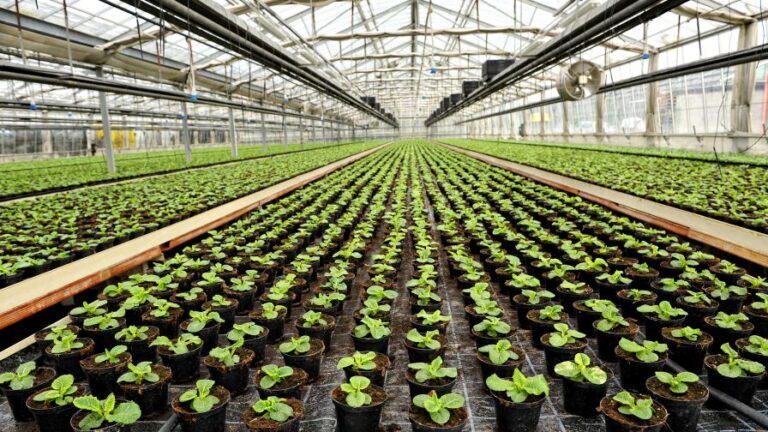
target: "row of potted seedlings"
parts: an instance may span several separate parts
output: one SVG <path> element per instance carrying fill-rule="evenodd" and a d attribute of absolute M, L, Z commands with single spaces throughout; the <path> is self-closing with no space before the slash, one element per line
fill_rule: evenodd
<path fill-rule="evenodd" d="M 197 425 L 203 430 L 219 430 L 230 394 L 241 394 L 249 382 L 248 367 L 262 362 L 269 328 L 253 321 L 235 322 L 235 313 L 247 314 L 234 294 L 250 291 L 254 297 L 264 301 L 261 308 L 279 310 L 285 306 L 265 301 L 277 297 L 265 297 L 276 293 L 285 294 L 285 280 L 290 281 L 290 288 L 300 292 L 297 280 L 306 275 L 306 264 L 329 259 L 336 253 L 337 245 L 365 207 L 367 196 L 355 197 L 355 192 L 372 180 L 377 171 L 384 173 L 393 159 L 391 153 L 341 171 L 257 212 L 219 232 L 212 232 L 200 244 L 185 248 L 184 253 L 156 265 L 150 274 L 134 275 L 122 282 L 105 288 L 98 300 L 87 302 L 71 311 L 72 324 L 44 330 L 35 336 L 61 377 L 79 378 L 86 374 L 92 398 L 100 398 L 102 408 L 116 393 L 134 403 L 143 419 L 166 410 L 169 382 L 184 383 L 198 378 L 201 353 L 209 352 L 202 362 L 207 366 L 211 380 L 198 380 L 196 389 L 184 393 L 170 404 L 179 415 L 185 430 Z M 29 420 L 24 400 L 30 392 L 46 385 L 50 374 L 34 380 L 31 387 L 21 388 L 10 378 L 1 385 L 4 391 L 21 391 L 10 403 L 18 420 Z M 279 348 L 287 362 L 305 362 L 306 346 L 324 345 L 307 337 L 284 338 Z M 276 278 L 277 266 L 250 259 L 265 255 L 287 263 L 287 255 L 294 256 L 284 277 Z M 270 229 L 275 220 L 269 213 L 284 215 L 301 208 L 294 203 L 307 203 L 303 213 L 283 221 L 281 233 Z M 38 427 L 57 425 L 46 430 L 67 430 L 67 413 L 58 414 L 59 423 L 38 420 Z M 260 419 L 274 412 L 273 404 L 260 401 L 252 410 Z M 310 244 L 306 241 L 290 242 L 317 236 L 319 240 L 304 250 L 311 255 L 297 253 L 297 244 Z M 95 427 L 87 421 L 72 418 L 72 428 L 88 430 Z M 257 385 L 271 372 L 279 368 L 268 365 L 256 373 Z M 104 421 L 119 429 L 130 418 L 104 417 Z M 327 222 L 347 205 L 350 209 L 333 224 Z M 60 400 L 57 409 L 78 407 L 80 402 L 62 404 Z M 224 334 L 229 344 L 216 346 L 219 333 Z M 287 234 L 291 227 L 297 227 L 302 236 Z M 54 369 L 33 367 L 33 374 Z M 334 198 L 345 203 L 334 206 L 327 202 Z M 270 243 L 274 244 L 272 251 L 257 255 L 260 250 L 267 250 Z M 257 318 L 262 311 L 253 311 L 250 318 Z M 310 322 L 313 317 L 310 310 L 305 316 Z M 154 363 L 158 354 L 164 364 Z M 284 242 L 278 243 L 280 233 L 286 238 Z M 285 406 L 278 405 L 277 411 L 285 412 Z M 318 235 L 325 226 L 323 239 Z M 222 283 L 226 275 L 231 283 Z M 90 354 L 103 349 L 104 354 Z M 242 229 L 248 223 L 248 232 Z"/>
<path fill-rule="evenodd" d="M 481 294 L 491 277 L 484 274 L 471 255 L 480 256 L 501 283 L 500 287 L 510 293 L 512 304 L 517 310 L 520 328 L 531 326 L 533 346 L 544 346 L 549 374 L 563 358 L 571 357 L 569 369 L 580 363 L 583 368 L 588 360 L 583 357 L 577 362 L 573 355 L 586 349 L 585 335 L 597 334 L 599 356 L 605 361 L 619 361 L 622 385 L 631 390 L 655 394 L 653 390 L 647 389 L 645 381 L 661 369 L 666 358 L 667 344 L 660 343 L 662 332 L 689 335 L 692 339 L 681 338 L 697 346 L 693 333 L 703 334 L 700 330 L 682 326 L 687 311 L 672 307 L 668 301 L 654 302 L 621 303 L 621 290 L 636 295 L 638 291 L 653 293 L 644 287 L 658 283 L 650 277 L 639 280 L 626 278 L 619 266 L 614 270 L 607 266 L 603 272 L 592 276 L 574 271 L 561 273 L 565 259 L 541 271 L 542 256 L 526 257 L 532 247 L 544 249 L 546 242 L 527 243 L 526 238 L 518 235 L 524 232 L 540 232 L 541 228 L 535 230 L 523 229 L 512 231 L 502 215 L 505 204 L 492 189 L 495 184 L 507 191 L 520 190 L 520 180 L 509 182 L 507 173 L 489 174 L 486 165 L 482 169 L 465 176 L 457 176 L 455 184 L 464 191 L 457 193 L 449 187 L 451 178 L 438 178 L 438 183 L 448 197 L 455 197 L 454 203 L 461 207 L 455 212 L 451 209 L 436 212 L 441 218 L 441 232 L 446 243 L 457 245 L 449 250 L 449 256 L 459 275 L 458 282 L 465 281 L 465 299 L 474 297 L 475 305 L 468 308 L 467 312 L 490 312 L 491 318 L 482 327 L 497 320 L 493 296 Z M 751 362 L 724 343 L 732 341 L 733 334 L 714 331 L 725 355 L 712 355 L 707 360 L 710 383 L 737 397 L 742 390 L 756 387 L 739 381 L 759 382 L 764 367 L 759 363 Z M 739 330 L 748 327 L 745 314 L 721 312 L 705 319 L 718 329 Z M 604 299 L 590 299 L 594 294 L 591 286 L 598 285 L 601 277 L 610 283 L 609 277 L 628 279 L 625 283 L 620 279 L 612 287 L 599 290 L 600 297 L 612 297 L 617 303 Z M 643 319 L 646 329 L 646 341 L 639 343 L 632 340 L 640 328 L 635 322 L 621 315 L 633 309 L 636 316 Z M 706 397 L 702 398 L 701 385 L 691 385 L 692 392 L 674 396 L 693 402 L 699 409 Z M 742 338 L 738 344 L 752 347 L 741 351 L 743 356 L 759 352 L 760 336 L 752 336 L 751 340 Z M 697 418 L 672 412 L 671 423 L 677 419 L 688 425 L 688 429 L 679 426 L 678 430 L 690 430 L 695 427 Z M 576 209 L 563 209 L 576 220 L 568 231 L 569 238 L 577 239 L 578 223 L 590 224 L 577 218 Z M 758 287 L 754 288 L 753 295 L 759 301 L 748 304 L 751 310 L 761 310 L 764 298 Z M 569 328 L 567 312 L 576 310 L 578 330 Z M 738 373 L 733 369 L 729 376 L 723 364 L 749 364 Z M 696 290 L 680 291 L 680 296 L 701 298 L 706 293 Z M 569 381 L 565 381 L 565 403 L 567 411 L 571 399 L 582 402 L 577 391 L 575 398 L 568 398 Z M 528 201 L 531 214 L 547 213 L 534 202 Z M 525 251 L 516 256 L 506 255 L 505 242 L 516 252 Z M 562 293 L 584 294 L 584 299 L 575 301 Z M 573 268 L 590 260 L 595 261 L 600 258 L 585 256 Z M 603 407 L 609 422 L 616 410 Z M 673 347 L 679 358 L 691 358 L 688 354 Z M 522 218 L 527 227 L 541 225 L 529 219 Z M 724 288 L 714 278 L 711 291 Z M 556 285 L 546 278 L 560 272 Z M 515 200 L 518 209 L 526 206 L 525 200 Z M 697 368 L 690 369 L 699 372 L 704 363 L 702 354 Z M 635 422 L 648 423 L 651 419 L 634 417 Z M 627 418 L 616 416 L 626 429 Z M 561 343 L 568 340 L 563 346 L 574 348 L 563 353 Z M 555 292 L 544 290 L 544 285 L 557 288 Z M 591 403 L 587 411 L 594 413 L 595 404 Z M 530 182 L 523 182 L 525 191 L 529 191 Z M 527 194 L 540 200 L 542 194 Z M 474 218 L 472 213 L 489 211 Z M 494 209 L 489 203 L 496 202 L 500 208 Z M 459 251 L 469 246 L 470 254 Z M 752 395 L 747 391 L 748 396 L 740 399 L 749 401 Z M 553 302 L 558 296 L 563 306 Z M 668 376 L 662 374 L 662 380 L 671 381 Z M 565 257 L 568 251 L 556 250 Z M 680 320 L 676 323 L 668 321 L 674 317 Z M 614 408 L 618 400 L 607 404 Z M 649 273 L 641 266 L 639 273 Z M 674 406 L 676 401 L 668 401 L 667 405 Z M 519 210 L 513 210 L 521 220 Z M 730 284 L 740 279 L 732 277 Z M 579 313 L 582 308 L 587 310 L 586 314 Z M 525 270 L 542 272 L 530 274 Z M 626 274 L 634 273 L 625 267 Z M 463 204 L 467 198 L 471 205 Z M 692 379 L 689 374 L 682 379 Z M 550 243 L 553 237 L 545 237 Z M 655 381 L 654 387 L 662 385 Z M 630 400 L 622 395 L 621 399 Z"/>
<path fill-rule="evenodd" d="M 372 142 L 310 151 L 285 156 L 185 172 L 96 188 L 84 188 L 0 206 L 0 217 L 5 222 L 0 229 L 0 287 L 4 287 L 139 236 L 265 187 L 272 183 L 321 166 L 370 148 Z"/>

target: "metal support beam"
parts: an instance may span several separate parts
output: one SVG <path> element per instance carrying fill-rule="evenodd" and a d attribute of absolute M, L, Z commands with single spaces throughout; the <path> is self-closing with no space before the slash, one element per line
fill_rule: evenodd
<path fill-rule="evenodd" d="M 734 135 L 736 139 L 736 144 L 738 149 L 746 148 L 749 144 L 749 139 L 739 137 L 739 135 L 751 133 L 751 104 L 755 86 L 756 76 L 756 63 L 745 63 L 737 66 L 735 70 L 733 88 L 733 94 L 731 104 L 731 131 Z M 743 50 L 747 50 L 756 46 L 758 34 L 758 24 L 754 23 L 740 25 L 739 32 L 738 47 L 739 51 Z"/>
<path fill-rule="evenodd" d="M 182 118 L 182 134 L 181 136 L 185 151 L 185 159 L 187 163 L 192 163 L 191 139 L 192 141 L 191 133 L 188 122 L 188 117 L 187 102 L 181 102 Z"/>
<path fill-rule="evenodd" d="M 238 157 L 238 138 L 235 126 L 234 110 L 230 107 L 228 111 L 229 117 L 229 136 L 231 143 L 231 153 L 234 158 Z"/>
<path fill-rule="evenodd" d="M 108 172 L 111 173 L 116 173 L 116 167 L 114 155 L 112 147 L 111 132 L 110 118 L 108 106 L 106 98 L 106 93 L 103 91 L 99 91 L 99 104 L 101 112 L 103 135 L 103 140 L 102 140 Z M 100 78 L 103 77 L 103 68 L 97 68 L 97 73 Z"/>
<path fill-rule="evenodd" d="M 605 106 L 605 94 L 598 94 L 596 97 L 596 111 L 595 118 L 596 122 L 595 129 L 596 133 L 601 140 L 603 139 L 605 132 L 605 124 L 604 120 Z"/>
<path fill-rule="evenodd" d="M 288 135 L 285 115 L 283 114 L 281 118 L 282 118 L 282 143 L 285 147 L 288 143 Z"/>
<path fill-rule="evenodd" d="M 266 124 L 264 116 L 264 112 L 260 114 L 261 132 L 261 137 L 262 147 L 265 152 L 267 152 L 269 148 L 267 141 L 266 130 Z"/>
<path fill-rule="evenodd" d="M 562 132 L 565 137 L 569 137 L 570 134 L 569 127 L 570 107 L 568 102 L 562 102 L 562 115 L 563 121 L 562 128 Z"/>
<path fill-rule="evenodd" d="M 657 135 L 659 132 L 659 128 L 658 87 L 658 80 L 647 84 L 646 119 L 646 145 L 649 147 L 657 147 Z M 648 60 L 648 74 L 655 73 L 658 69 L 658 53 L 650 53 L 650 56 Z"/>

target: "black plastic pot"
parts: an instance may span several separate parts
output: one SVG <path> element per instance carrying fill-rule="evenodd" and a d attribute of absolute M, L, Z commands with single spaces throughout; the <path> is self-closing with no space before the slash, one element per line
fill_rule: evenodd
<path fill-rule="evenodd" d="M 593 311 L 584 305 L 585 300 L 580 300 L 573 303 L 573 310 L 575 311 L 578 331 L 584 333 L 589 337 L 594 336 L 595 329 L 594 331 L 593 323 L 602 317 L 602 313 Z"/>
<path fill-rule="evenodd" d="M 759 335 L 763 337 L 768 337 L 768 315 L 755 310 L 749 305 L 745 305 L 742 310 L 749 318 L 750 322 L 754 324 L 755 328 L 754 327 L 753 334 Z"/>
<path fill-rule="evenodd" d="M 35 333 L 34 335 L 35 343 L 41 352 L 45 353 L 45 349 L 54 342 L 51 340 L 45 340 L 46 336 L 51 333 L 51 328 L 46 328 Z M 66 326 L 71 332 L 78 335 L 81 330 L 78 326 L 70 324 Z"/>
<path fill-rule="evenodd" d="M 286 365 L 295 368 L 300 368 L 308 373 L 308 379 L 310 382 L 314 381 L 319 377 L 321 360 L 325 349 L 324 343 L 320 340 L 316 339 L 310 339 L 310 350 L 304 354 L 282 353 Z"/>
<path fill-rule="evenodd" d="M 677 306 L 685 310 L 688 314 L 685 318 L 684 325 L 693 327 L 694 328 L 701 328 L 704 324 L 704 318 L 715 314 L 719 307 L 719 303 L 713 299 L 709 305 L 707 305 L 702 303 L 692 304 L 685 302 L 682 297 L 678 297 L 675 301 L 676 301 Z"/>
<path fill-rule="evenodd" d="M 549 344 L 549 335 L 547 334 L 540 339 L 544 350 L 546 367 L 548 375 L 555 376 L 554 367 L 559 363 L 573 359 L 577 353 L 583 353 L 586 348 L 587 344 L 585 340 L 578 340 L 573 344 L 560 347 L 555 347 Z"/>
<path fill-rule="evenodd" d="M 117 379 L 122 373 L 126 371 L 128 363 L 132 361 L 132 356 L 126 352 L 119 356 L 120 362 L 116 364 L 106 364 L 100 365 L 95 363 L 95 358 L 101 354 L 94 354 L 80 361 L 81 367 L 85 373 L 87 380 L 90 393 L 96 396 L 100 399 L 104 399 L 111 393 L 120 394 L 120 389 L 117 383 Z"/>
<path fill-rule="evenodd" d="M 668 345 L 670 358 L 681 366 L 685 370 L 695 373 L 700 373 L 704 366 L 704 360 L 710 347 L 713 342 L 712 336 L 707 333 L 703 332 L 698 341 L 689 341 L 685 339 L 674 338 L 671 334 L 672 328 L 666 328 L 662 330 L 662 341 Z"/>
<path fill-rule="evenodd" d="M 509 334 L 500 336 L 489 336 L 483 333 L 479 333 L 472 329 L 471 334 L 476 343 L 476 349 L 486 345 L 492 345 L 503 339 L 510 340 L 514 334 L 516 330 L 512 329 Z"/>
<path fill-rule="evenodd" d="M 522 350 L 514 346 L 510 349 L 518 355 L 518 360 L 508 360 L 506 363 L 499 365 L 492 363 L 486 354 L 478 352 L 476 354 L 477 359 L 480 366 L 483 382 L 490 376 L 494 374 L 500 377 L 505 378 L 511 377 L 516 369 L 520 367 L 526 359 L 526 355 L 523 350 Z"/>
<path fill-rule="evenodd" d="M 384 383 L 387 371 L 391 364 L 388 356 L 377 352 L 374 361 L 376 364 L 376 368 L 369 370 L 360 370 L 354 369 L 350 366 L 343 368 L 343 371 L 347 380 L 348 380 L 353 376 L 363 376 L 369 379 L 371 383 L 380 387 L 384 387 Z"/>
<path fill-rule="evenodd" d="M 263 375 L 261 371 L 258 369 L 254 375 L 254 381 L 260 398 L 265 399 L 271 396 L 286 398 L 294 398 L 301 399 L 301 389 L 303 385 L 307 383 L 308 378 L 308 374 L 300 368 L 293 368 L 293 375 L 279 384 L 267 389 L 260 386 L 260 381 Z"/>
<path fill-rule="evenodd" d="M 275 343 L 281 340 L 284 334 L 284 329 L 287 312 L 281 311 L 276 319 L 267 319 L 256 313 L 251 313 L 249 316 L 252 321 L 265 328 L 269 331 L 267 341 L 271 344 Z"/>
<path fill-rule="evenodd" d="M 422 394 L 427 394 L 431 391 L 433 391 L 439 396 L 446 394 L 451 392 L 456 383 L 456 378 L 445 378 L 438 382 L 431 383 L 429 382 L 419 382 L 415 379 L 415 375 L 411 370 L 407 370 L 405 376 L 409 389 L 411 399 L 417 395 Z"/>
<path fill-rule="evenodd" d="M 653 406 L 654 415 L 648 420 L 640 420 L 634 417 L 624 415 L 618 412 L 619 403 L 613 400 L 611 394 L 602 399 L 600 403 L 599 410 L 604 416 L 606 428 L 606 432 L 659 432 L 665 424 L 668 414 L 664 406 L 654 401 Z M 633 394 L 633 397 L 638 397 L 638 394 Z"/>
<path fill-rule="evenodd" d="M 215 386 L 212 390 L 212 394 L 219 399 L 219 403 L 213 407 L 210 411 L 202 413 L 198 413 L 188 408 L 178 401 L 178 397 L 175 397 L 172 402 L 172 409 L 178 416 L 179 423 L 182 432 L 217 432 L 226 430 L 226 412 L 230 397 L 229 393 L 223 386 Z"/>
<path fill-rule="evenodd" d="M 461 432 L 465 426 L 468 418 L 468 413 L 465 407 L 450 411 L 450 416 L 448 422 L 444 425 L 440 425 L 433 422 L 425 410 L 411 406 L 409 413 L 409 418 L 412 432 Z"/>
<path fill-rule="evenodd" d="M 675 432 L 692 432 L 696 431 L 701 411 L 703 406 L 709 398 L 709 390 L 705 385 L 699 382 L 688 384 L 688 391 L 682 395 L 672 393 L 655 377 L 650 377 L 646 383 L 646 387 L 652 398 L 666 408 L 669 414 L 666 422 L 669 428 Z"/>
<path fill-rule="evenodd" d="M 386 394 L 381 387 L 371 385 L 367 389 L 373 400 L 370 405 L 359 407 L 352 407 L 346 404 L 345 399 L 345 394 L 338 388 L 333 391 L 331 396 L 335 407 L 337 421 L 336 432 L 353 432 L 374 431 L 378 430 L 382 409 L 387 398 Z"/>
<path fill-rule="evenodd" d="M 266 346 L 269 333 L 268 329 L 264 328 L 261 334 L 255 337 L 250 337 L 244 338 L 243 348 L 247 348 L 253 352 L 254 357 L 250 365 L 253 368 L 259 366 L 264 361 L 266 354 Z"/>
<path fill-rule="evenodd" d="M 525 329 L 530 329 L 531 325 L 529 320 L 527 317 L 528 312 L 532 310 L 540 309 L 553 304 L 551 301 L 544 302 L 537 304 L 531 304 L 527 303 L 527 298 L 519 294 L 512 297 L 512 305 L 516 308 L 519 327 Z"/>
<path fill-rule="evenodd" d="M 570 291 L 562 290 L 558 288 L 555 292 L 561 300 L 561 304 L 564 308 L 564 311 L 569 314 L 573 314 L 574 312 L 573 303 L 579 301 L 587 300 L 596 296 L 591 287 L 587 287 L 587 291 L 583 293 L 574 293 Z"/>
<path fill-rule="evenodd" d="M 218 345 L 218 335 L 220 331 L 221 324 L 212 320 L 201 330 L 193 334 L 195 334 L 203 340 L 202 351 L 206 353 Z M 184 320 L 180 326 L 181 330 L 187 332 L 188 325 L 190 324 L 191 320 Z"/>
<path fill-rule="evenodd" d="M 617 304 L 620 308 L 622 315 L 629 318 L 639 318 L 641 314 L 637 311 L 637 307 L 647 304 L 654 304 L 657 299 L 657 294 L 652 292 L 651 295 L 638 300 L 628 297 L 629 290 L 620 290 L 617 295 Z"/>
<path fill-rule="evenodd" d="M 160 365 L 152 365 L 152 371 L 159 375 L 160 379 L 156 382 L 152 383 L 146 382 L 139 385 L 128 383 L 120 383 L 120 388 L 126 399 L 136 402 L 140 406 L 142 419 L 149 418 L 162 413 L 166 410 L 168 403 L 168 391 L 172 373 L 170 368 Z"/>
<path fill-rule="evenodd" d="M 33 398 L 38 394 L 50 390 L 46 388 L 37 391 L 28 397 L 26 401 L 26 407 L 33 415 L 37 428 L 38 432 L 54 432 L 71 431 L 70 422 L 71 418 L 78 409 L 71 403 L 60 406 L 53 403 L 43 403 L 34 401 Z M 76 397 L 85 395 L 86 391 L 85 386 L 78 386 L 77 392 L 72 396 Z"/>
<path fill-rule="evenodd" d="M 77 340 L 84 344 L 83 348 L 64 353 L 59 353 L 57 354 L 51 353 L 51 345 L 46 350 L 46 354 L 52 361 L 56 370 L 56 375 L 72 374 L 76 380 L 84 377 L 84 373 L 80 365 L 79 361 L 92 353 L 94 349 L 94 342 L 89 338 L 78 338 Z"/>
<path fill-rule="evenodd" d="M 159 334 L 159 328 L 152 326 L 148 326 L 147 339 L 143 340 L 138 339 L 131 341 L 118 340 L 117 343 L 127 347 L 134 363 L 145 361 L 155 362 L 157 355 L 155 347 L 151 347 L 150 345 L 156 338 Z"/>
<path fill-rule="evenodd" d="M 0 389 L 5 397 L 11 410 L 12 415 L 15 421 L 20 422 L 28 422 L 33 420 L 32 412 L 27 408 L 26 401 L 29 396 L 48 386 L 56 375 L 54 369 L 47 367 L 38 367 L 33 371 L 34 377 L 34 383 L 31 388 L 19 390 L 12 390 L 9 386 L 5 385 L 0 386 Z"/>
<path fill-rule="evenodd" d="M 226 297 L 235 299 L 238 303 L 238 306 L 236 310 L 236 314 L 247 314 L 252 308 L 253 310 L 255 296 L 256 292 L 256 288 L 246 291 L 237 291 L 226 288 L 222 291 Z"/>
<path fill-rule="evenodd" d="M 416 315 L 411 315 L 410 320 L 411 327 L 417 329 L 420 333 L 424 333 L 428 331 L 437 330 L 442 334 L 445 334 L 449 322 L 442 322 L 438 324 L 431 325 L 423 324 L 420 319 L 415 316 Z"/>
<path fill-rule="evenodd" d="M 173 374 L 172 383 L 184 383 L 189 382 L 197 378 L 199 374 L 199 368 L 202 346 L 198 346 L 184 354 L 174 354 L 163 347 L 158 347 L 158 353 L 164 365 L 170 368 Z"/>
<path fill-rule="evenodd" d="M 715 322 L 714 317 L 707 317 L 703 320 L 705 321 L 704 330 L 713 336 L 714 341 L 710 349 L 719 349 L 722 344 L 727 343 L 734 345 L 736 340 L 747 337 L 749 336 L 754 328 L 753 324 L 749 322 L 742 323 L 743 330 L 726 329 L 718 327 Z"/>
<path fill-rule="evenodd" d="M 240 362 L 233 366 L 225 366 L 215 359 L 209 356 L 203 357 L 203 362 L 209 371 L 210 379 L 214 380 L 217 384 L 226 388 L 231 394 L 238 395 L 244 393 L 249 383 L 249 367 L 254 359 L 254 352 L 246 348 L 238 348 L 235 353 L 240 357 Z"/>
<path fill-rule="evenodd" d="M 355 350 L 360 352 L 367 351 L 372 351 L 388 355 L 388 351 L 390 336 L 386 336 L 380 339 L 375 339 L 367 337 L 356 337 L 353 333 L 351 336 Z"/>
<path fill-rule="evenodd" d="M 653 314 L 646 314 L 642 314 L 645 329 L 645 339 L 653 341 L 659 341 L 661 338 L 661 329 L 667 327 L 679 327 L 683 324 L 685 317 L 668 320 L 662 320 Z"/>
<path fill-rule="evenodd" d="M 325 348 L 325 352 L 330 352 L 333 333 L 336 327 L 336 323 L 335 318 L 329 315 L 323 315 L 323 319 L 327 322 L 327 325 L 323 326 L 304 327 L 302 324 L 304 320 L 298 319 L 296 322 L 296 327 L 297 331 L 300 336 L 308 336 L 313 339 L 317 339 L 323 341 Z"/>
<path fill-rule="evenodd" d="M 598 291 L 600 298 L 610 300 L 614 302 L 618 301 L 618 292 L 624 289 L 627 289 L 631 286 L 622 284 L 611 284 L 596 280 L 595 285 Z"/>
<path fill-rule="evenodd" d="M 184 311 L 180 309 L 173 309 L 169 311 L 169 316 L 162 318 L 153 317 L 150 310 L 142 315 L 142 322 L 146 325 L 158 327 L 160 334 L 174 339 L 178 334 L 179 323 L 184 315 Z"/>
<path fill-rule="evenodd" d="M 615 352 L 619 365 L 619 376 L 622 387 L 630 391 L 642 393 L 646 392 L 645 384 L 648 379 L 653 376 L 655 372 L 662 370 L 667 360 L 667 353 L 658 353 L 659 360 L 652 362 L 643 362 L 639 360 L 631 353 L 629 353 L 617 346 Z"/>
<path fill-rule="evenodd" d="M 731 396 L 748 405 L 751 405 L 753 397 L 764 375 L 764 373 L 733 378 L 726 377 L 720 374 L 716 369 L 718 365 L 727 362 L 727 358 L 718 354 L 705 357 L 705 364 L 708 380 L 708 384 L 712 387 L 721 391 Z M 722 408 L 721 404 L 713 399 L 708 402 L 714 408 Z"/>
<path fill-rule="evenodd" d="M 233 325 L 235 321 L 236 313 L 239 304 L 236 299 L 228 299 L 233 303 L 229 306 L 225 307 L 212 307 L 209 301 L 203 304 L 203 308 L 209 310 L 217 312 L 220 316 L 220 317 L 224 322 L 220 324 L 219 333 L 226 333 L 231 330 Z"/>
<path fill-rule="evenodd" d="M 615 353 L 615 349 L 618 345 L 619 341 L 622 337 L 629 339 L 633 339 L 640 329 L 635 323 L 631 322 L 629 327 L 621 327 L 608 332 L 597 330 L 597 321 L 592 325 L 595 327 L 595 331 L 598 347 L 598 355 L 603 361 L 610 362 L 615 362 L 618 360 Z"/>
<path fill-rule="evenodd" d="M 758 362 L 764 366 L 768 366 L 768 356 L 765 356 L 758 353 L 753 353 L 745 348 L 750 344 L 746 338 L 743 338 L 736 341 L 735 344 L 736 348 L 741 356 L 750 360 Z M 764 377 L 760 384 L 760 388 L 764 388 L 768 387 L 768 376 L 764 376 Z"/>
<path fill-rule="evenodd" d="M 93 350 L 97 352 L 102 352 L 107 348 L 111 348 L 118 344 L 114 335 L 127 326 L 124 318 L 118 318 L 119 325 L 114 328 L 103 330 L 97 328 L 84 326 L 78 336 L 89 338 L 93 340 L 95 345 Z"/>
<path fill-rule="evenodd" d="M 407 351 L 409 360 L 410 363 L 419 362 L 429 363 L 437 357 L 443 357 L 448 342 L 446 337 L 439 335 L 434 339 L 440 341 L 440 348 L 437 349 L 421 348 L 415 345 L 410 341 L 406 339 L 403 341 Z"/>
<path fill-rule="evenodd" d="M 299 400 L 295 399 L 288 399 L 285 403 L 291 406 L 293 410 L 293 416 L 285 422 L 279 424 L 273 421 L 265 419 L 251 409 L 247 409 L 243 412 L 242 419 L 249 431 L 254 432 L 299 432 L 300 422 L 303 417 L 304 409 L 303 403 Z"/>
<path fill-rule="evenodd" d="M 543 320 L 539 318 L 538 310 L 530 310 L 527 317 L 530 324 L 531 334 L 531 340 L 532 344 L 535 348 L 542 349 L 541 337 L 548 333 L 554 331 L 554 325 L 561 322 L 568 322 L 568 315 L 564 313 L 561 314 L 561 320 L 557 321 Z"/>
<path fill-rule="evenodd" d="M 608 376 L 608 380 L 602 384 L 594 384 L 588 381 L 580 382 L 575 381 L 565 378 L 562 380 L 563 384 L 563 402 L 565 411 L 572 414 L 584 417 L 593 417 L 599 414 L 598 408 L 602 399 L 606 396 L 607 390 L 607 384 L 613 375 L 611 370 L 607 368 L 601 368 Z"/>
<path fill-rule="evenodd" d="M 496 415 L 496 421 L 497 427 L 500 432 L 532 432 L 536 430 L 541 412 L 542 405 L 546 398 L 543 396 L 532 396 L 522 403 L 516 403 L 511 401 L 504 395 L 492 391 Z"/>

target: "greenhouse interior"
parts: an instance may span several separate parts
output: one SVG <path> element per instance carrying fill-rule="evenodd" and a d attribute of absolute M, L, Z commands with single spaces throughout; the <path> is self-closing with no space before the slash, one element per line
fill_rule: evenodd
<path fill-rule="evenodd" d="M 741 0 L 0 0 L 0 341 L 0 432 L 594 432 L 749 432 L 768 428 L 768 0 Z"/>

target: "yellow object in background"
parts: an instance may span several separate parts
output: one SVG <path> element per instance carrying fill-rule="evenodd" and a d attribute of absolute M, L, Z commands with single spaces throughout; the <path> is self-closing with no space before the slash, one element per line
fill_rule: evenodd
<path fill-rule="evenodd" d="M 111 135 L 112 147 L 115 149 L 124 149 L 128 148 L 132 149 L 136 148 L 136 131 L 132 129 L 130 130 L 112 130 Z M 104 135 L 103 129 L 98 129 L 97 136 L 99 140 L 102 140 Z"/>

